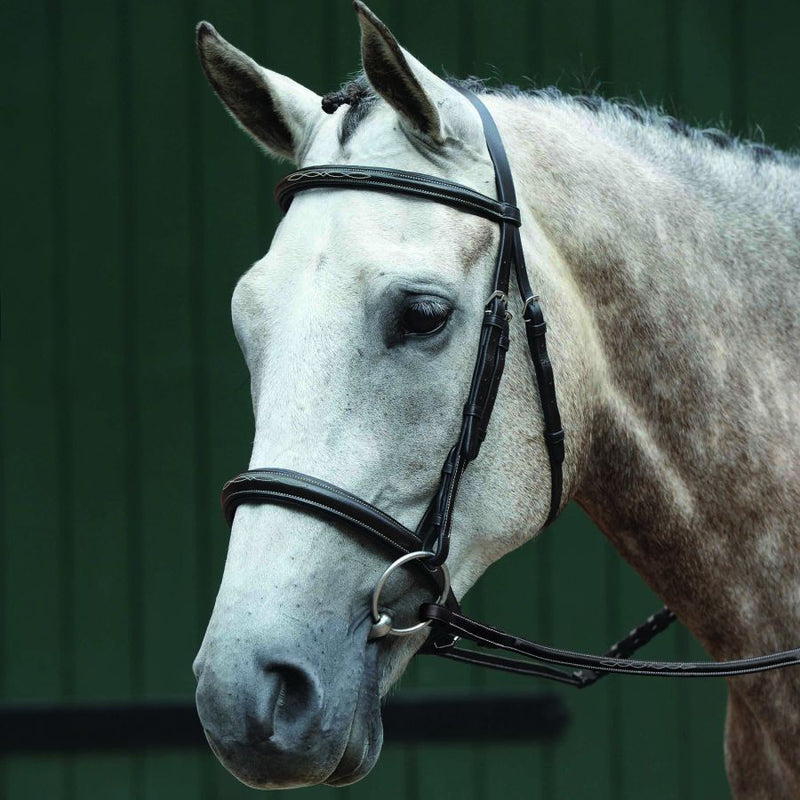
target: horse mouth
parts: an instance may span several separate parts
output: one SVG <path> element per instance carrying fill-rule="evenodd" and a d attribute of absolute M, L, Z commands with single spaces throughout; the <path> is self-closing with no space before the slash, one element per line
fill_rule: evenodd
<path fill-rule="evenodd" d="M 277 789 L 298 788 L 321 784 L 337 787 L 353 784 L 366 776 L 376 763 L 381 750 L 383 737 L 379 703 L 376 697 L 368 698 L 361 690 L 357 703 L 357 707 L 338 762 L 330 773 L 320 772 L 313 765 L 313 760 L 306 763 L 298 770 L 296 765 L 290 767 L 267 741 L 259 745 L 252 742 L 243 743 L 234 739 L 219 741 L 204 726 L 204 731 L 210 748 L 219 761 L 239 780 L 255 789 Z M 276 765 L 283 762 L 276 775 Z"/>
<path fill-rule="evenodd" d="M 367 730 L 362 730 L 362 724 L 354 725 L 343 754 L 337 766 L 324 782 L 325 785 L 340 787 L 355 783 L 365 777 L 371 770 L 375 764 L 381 751 L 383 735 L 379 709 L 375 715 L 377 721 L 369 720 L 363 725 Z"/>
<path fill-rule="evenodd" d="M 379 733 L 378 744 L 370 737 L 363 739 L 360 743 L 356 743 L 351 739 L 348 743 L 345 753 L 333 773 L 324 781 L 325 785 L 336 787 L 343 787 L 357 782 L 366 776 L 371 770 L 377 760 L 380 750 L 380 742 L 382 738 Z"/>
<path fill-rule="evenodd" d="M 380 754 L 383 741 L 383 730 L 381 716 L 378 684 L 376 651 L 366 656 L 362 678 L 345 749 L 335 769 L 324 781 L 325 785 L 341 787 L 357 782 L 366 776 L 374 766 Z"/>

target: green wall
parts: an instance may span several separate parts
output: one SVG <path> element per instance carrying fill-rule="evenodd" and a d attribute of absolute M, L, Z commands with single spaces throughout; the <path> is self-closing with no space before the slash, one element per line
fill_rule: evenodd
<path fill-rule="evenodd" d="M 222 570 L 227 533 L 216 503 L 221 482 L 247 463 L 251 433 L 248 379 L 229 326 L 229 296 L 236 278 L 266 250 L 277 216 L 270 193 L 283 168 L 265 160 L 231 123 L 206 85 L 193 52 L 193 25 L 203 17 L 257 59 L 323 93 L 358 67 L 357 25 L 348 1 L 9 0 L 2 8 L 4 213 L 0 216 L 3 297 L 1 374 L 0 695 L 5 700 L 65 701 L 191 697 L 191 667 Z M 371 4 L 412 51 L 433 68 L 572 89 L 599 86 L 603 94 L 659 102 L 700 124 L 728 121 L 735 131 L 752 131 L 758 122 L 768 143 L 796 145 L 800 102 L 800 4 L 785 0 L 376 0 Z M 565 737 L 555 745 L 388 746 L 369 779 L 335 796 L 347 798 L 725 798 L 727 794 L 722 763 L 723 684 L 608 679 L 584 694 L 559 689 L 574 717 Z M 599 650 L 659 604 L 573 506 L 546 536 L 496 566 L 468 600 L 471 612 L 556 643 Z M 230 798 L 255 796 L 218 767 L 209 750 L 66 756 L 19 756 L 0 761 L 1 800 L 96 798 Z M 542 686 L 427 660 L 414 664 L 402 686 L 540 691 Z M 685 631 L 675 630 L 648 652 L 670 658 L 703 656 Z M 330 796 L 332 790 L 314 789 L 292 797 Z"/>

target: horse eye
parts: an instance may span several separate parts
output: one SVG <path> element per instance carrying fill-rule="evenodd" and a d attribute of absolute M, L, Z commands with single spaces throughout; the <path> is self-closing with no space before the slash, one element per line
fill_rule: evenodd
<path fill-rule="evenodd" d="M 425 299 L 418 299 L 407 306 L 402 315 L 401 322 L 402 335 L 407 336 L 425 336 L 433 334 L 441 330 L 446 324 L 451 311 L 450 307 L 441 300 Z"/>

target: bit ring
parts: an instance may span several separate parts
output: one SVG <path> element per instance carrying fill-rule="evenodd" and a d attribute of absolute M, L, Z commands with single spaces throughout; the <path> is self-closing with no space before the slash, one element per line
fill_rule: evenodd
<path fill-rule="evenodd" d="M 379 638 L 386 635 L 399 636 L 407 636 L 415 633 L 430 625 L 431 620 L 425 620 L 408 627 L 396 628 L 391 626 L 392 622 L 391 617 L 385 613 L 380 612 L 379 607 L 380 594 L 387 580 L 393 571 L 411 561 L 433 557 L 434 553 L 423 550 L 407 553 L 396 560 L 389 565 L 378 580 L 372 593 L 371 602 L 371 613 L 373 621 L 373 625 L 370 638 Z M 440 564 L 443 577 L 442 591 L 436 603 L 441 604 L 450 593 L 450 575 L 446 564 Z"/>

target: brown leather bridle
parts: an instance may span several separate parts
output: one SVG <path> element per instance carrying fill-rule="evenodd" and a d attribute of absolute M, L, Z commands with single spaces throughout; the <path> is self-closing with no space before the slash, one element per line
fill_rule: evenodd
<path fill-rule="evenodd" d="M 374 167 L 323 165 L 300 169 L 286 176 L 276 187 L 276 200 L 285 213 L 297 193 L 318 188 L 342 188 L 404 194 L 437 202 L 496 222 L 500 228 L 500 240 L 491 293 L 485 306 L 476 361 L 458 438 L 445 460 L 437 490 L 414 532 L 384 512 L 342 488 L 305 474 L 276 468 L 249 470 L 238 475 L 223 486 L 221 501 L 226 520 L 231 526 L 239 504 L 282 504 L 335 520 L 344 528 L 375 538 L 396 558 L 379 579 L 372 600 L 372 638 L 412 633 L 430 624 L 431 630 L 421 652 L 501 670 L 546 678 L 582 688 L 608 673 L 679 677 L 731 676 L 800 664 L 800 648 L 741 660 L 718 662 L 655 662 L 632 660 L 628 657 L 675 621 L 675 616 L 666 606 L 600 656 L 548 647 L 477 622 L 463 615 L 449 585 L 447 563 L 454 505 L 461 477 L 468 464 L 478 456 L 491 416 L 509 344 L 508 296 L 512 265 L 523 302 L 523 321 L 541 403 L 542 429 L 552 480 L 547 526 L 560 510 L 563 483 L 564 437 L 557 402 L 553 372 L 546 345 L 546 327 L 538 296 L 533 293 L 525 265 L 514 185 L 503 142 L 492 117 L 480 99 L 466 90 L 460 90 L 478 111 L 482 121 L 486 143 L 495 171 L 497 200 L 458 184 L 426 174 Z M 391 571 L 408 563 L 439 595 L 439 601 L 420 606 L 420 624 L 404 629 L 393 628 L 391 618 L 379 608 L 380 589 Z M 524 657 L 516 658 L 454 646 L 459 639 Z"/>

